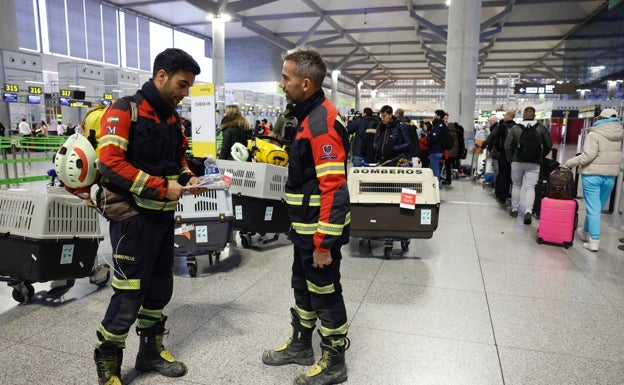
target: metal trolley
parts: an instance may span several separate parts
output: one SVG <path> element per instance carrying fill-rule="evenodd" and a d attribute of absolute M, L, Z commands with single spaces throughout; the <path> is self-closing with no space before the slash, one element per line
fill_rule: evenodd
<path fill-rule="evenodd" d="M 218 160 L 217 165 L 222 175 L 228 173 L 232 175 L 230 189 L 234 211 L 234 218 L 233 225 L 239 232 L 241 243 L 244 248 L 250 247 L 252 243 L 252 236 L 258 233 L 262 236 L 266 234 L 274 234 L 273 237 L 262 241 L 263 245 L 277 240 L 280 233 L 288 233 L 291 224 L 285 201 L 285 192 L 284 188 L 288 175 L 288 168 L 264 163 L 245 162 L 224 160 Z"/>
<path fill-rule="evenodd" d="M 199 195 L 184 194 L 179 201 L 175 215 L 176 223 L 174 233 L 174 253 L 178 256 L 186 257 L 188 272 L 191 277 L 195 277 L 197 273 L 197 255 L 208 255 L 211 266 L 215 257 L 215 262 L 219 262 L 221 253 L 228 243 L 232 242 L 232 225 L 233 217 L 231 193 L 225 188 L 210 188 Z"/>
<path fill-rule="evenodd" d="M 368 245 L 370 250 L 370 240 L 380 240 L 384 242 L 384 256 L 387 260 L 391 257 L 394 242 L 399 240 L 403 251 L 408 251 L 410 239 L 430 239 L 437 228 L 440 204 L 440 194 L 438 180 L 434 177 L 431 169 L 425 168 L 395 167 L 352 167 L 349 171 L 348 182 L 351 205 L 351 236 L 360 237 L 364 240 L 368 239 Z M 412 208 L 401 208 L 401 196 L 404 188 L 416 191 L 416 201 Z"/>
<path fill-rule="evenodd" d="M 90 282 L 99 286 L 107 283 L 110 277 L 109 265 L 95 265 L 99 243 L 104 238 L 101 234 L 98 213 L 81 199 L 68 193 L 63 189 L 49 189 L 47 193 L 34 192 L 22 190 L 0 190 L 0 247 L 3 251 L 0 260 L 0 280 L 5 281 L 13 288 L 12 296 L 19 303 L 29 302 L 34 297 L 34 287 L 31 283 L 68 280 L 66 284 L 54 288 L 47 292 L 48 296 L 55 297 L 63 295 L 74 285 L 75 279 L 90 276 Z"/>

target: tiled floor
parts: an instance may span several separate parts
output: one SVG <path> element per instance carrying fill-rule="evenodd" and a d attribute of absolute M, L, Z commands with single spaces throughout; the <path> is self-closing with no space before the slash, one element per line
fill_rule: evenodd
<path fill-rule="evenodd" d="M 609 226 L 609 215 L 604 215 L 600 250 L 597 254 L 584 250 L 577 240 L 570 249 L 535 243 L 537 220 L 527 227 L 520 218 L 512 219 L 479 182 L 463 179 L 443 187 L 439 226 L 431 240 L 412 240 L 409 250 L 402 254 L 397 244 L 392 260 L 383 259 L 383 243 L 373 242 L 372 254 L 354 238 L 344 249 L 342 268 L 344 292 L 350 323 L 349 335 L 352 344 L 347 353 L 349 384 L 363 385 L 438 384 L 451 385 L 518 384 L 624 384 L 624 252 L 616 248 L 624 232 Z M 291 248 L 283 238 L 280 242 L 247 249 L 232 244 L 223 252 L 221 264 L 210 267 L 204 259 L 197 278 L 189 278 L 184 259 L 176 259 L 175 295 L 167 310 L 170 332 L 164 344 L 190 368 L 187 376 L 173 380 L 153 374 L 139 375 L 132 369 L 138 341 L 136 335 L 130 335 L 122 373 L 127 384 L 209 384 L 213 385 L 290 384 L 295 373 L 306 369 L 298 366 L 268 367 L 260 363 L 262 349 L 279 346 L 289 334 L 289 307 L 292 303 L 289 279 Z M 19 305 L 11 298 L 11 288 L 0 284 L 0 384 L 22 385 L 45 384 L 97 384 L 92 356 L 96 328 L 103 315 L 111 292 L 110 286 L 100 289 L 82 279 L 60 300 L 52 301 L 39 297 L 51 284 L 35 284 L 38 295 L 30 304 Z M 100 260 L 110 259 L 110 246 L 104 241 L 98 253 Z M 580 218 L 585 214 L 581 203 Z"/>

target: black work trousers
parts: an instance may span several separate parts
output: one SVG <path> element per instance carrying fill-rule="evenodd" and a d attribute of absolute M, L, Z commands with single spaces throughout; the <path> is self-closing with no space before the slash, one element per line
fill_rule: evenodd
<path fill-rule="evenodd" d="M 114 264 L 114 276 L 112 285 L 114 292 L 102 323 L 105 330 L 116 337 L 120 337 L 127 333 L 134 322 L 141 307 L 151 310 L 161 311 L 171 298 L 173 290 L 173 256 L 174 234 L 174 211 L 164 213 L 157 219 L 150 218 L 140 214 L 120 221 L 110 222 L 110 236 L 112 245 Z"/>
<path fill-rule="evenodd" d="M 292 269 L 292 287 L 294 291 L 295 303 L 301 309 L 311 312 L 315 312 L 321 323 L 321 333 L 325 336 L 338 335 L 346 335 L 347 327 L 347 319 L 346 310 L 342 294 L 342 287 L 340 282 L 341 246 L 331 248 L 332 263 L 322 268 L 316 268 L 312 266 L 313 258 L 313 251 L 294 245 L 294 259 Z"/>

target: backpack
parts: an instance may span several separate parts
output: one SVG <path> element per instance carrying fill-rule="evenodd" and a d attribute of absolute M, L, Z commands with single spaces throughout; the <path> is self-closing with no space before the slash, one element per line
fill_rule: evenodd
<path fill-rule="evenodd" d="M 576 192 L 573 174 L 571 170 L 556 169 L 550 173 L 548 180 L 546 196 L 555 199 L 572 199 L 576 196 Z"/>
<path fill-rule="evenodd" d="M 414 126 L 408 125 L 407 128 L 410 135 L 410 137 L 412 144 L 411 153 L 412 157 L 421 157 L 420 139 L 417 128 Z"/>
<path fill-rule="evenodd" d="M 526 162 L 539 162 L 543 155 L 542 152 L 542 138 L 537 132 L 536 125 L 530 126 L 532 125 L 525 126 L 518 124 L 522 129 L 516 152 L 519 160 Z"/>
<path fill-rule="evenodd" d="M 449 130 L 447 126 L 443 126 L 442 129 L 442 148 L 445 150 L 450 150 L 453 148 L 454 144 L 454 139 Z"/>
<path fill-rule="evenodd" d="M 505 150 L 505 143 L 509 129 L 509 127 L 503 122 L 502 122 L 498 125 L 493 142 L 495 148 L 500 152 L 504 152 Z"/>
<path fill-rule="evenodd" d="M 281 133 L 281 139 L 285 144 L 289 144 L 293 142 L 297 134 L 298 122 L 296 118 L 292 116 L 284 116 L 285 121 Z"/>

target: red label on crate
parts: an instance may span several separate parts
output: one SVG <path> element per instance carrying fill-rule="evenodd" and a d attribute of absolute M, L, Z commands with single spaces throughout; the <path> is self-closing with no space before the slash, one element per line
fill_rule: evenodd
<path fill-rule="evenodd" d="M 400 203 L 400 207 L 403 208 L 415 210 L 416 198 L 416 191 L 412 189 L 404 188 L 402 188 Z"/>
<path fill-rule="evenodd" d="M 228 185 L 226 186 L 230 186 L 232 181 L 232 176 L 233 176 L 231 172 L 225 171 L 222 177 L 222 181 Z"/>

